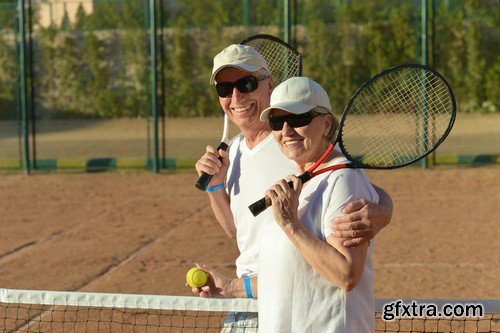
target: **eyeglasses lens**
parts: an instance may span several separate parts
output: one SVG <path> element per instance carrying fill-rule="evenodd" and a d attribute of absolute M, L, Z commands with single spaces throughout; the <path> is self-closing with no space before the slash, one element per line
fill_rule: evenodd
<path fill-rule="evenodd" d="M 262 79 L 267 77 L 258 78 L 252 75 L 252 76 L 243 77 L 235 82 L 222 82 L 216 84 L 216 89 L 219 97 L 226 98 L 231 96 L 235 87 L 242 93 L 248 93 L 254 91 L 258 88 L 258 81 Z"/>
<path fill-rule="evenodd" d="M 291 128 L 296 128 L 305 126 L 311 123 L 311 122 L 314 117 L 311 112 L 307 112 L 307 113 L 296 115 L 293 114 L 285 116 L 277 117 L 269 117 L 269 122 L 270 126 L 273 131 L 278 131 L 282 129 L 286 121 Z"/>

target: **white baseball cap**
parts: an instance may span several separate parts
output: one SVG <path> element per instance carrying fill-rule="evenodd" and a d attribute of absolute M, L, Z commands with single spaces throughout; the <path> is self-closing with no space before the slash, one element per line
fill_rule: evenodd
<path fill-rule="evenodd" d="M 233 44 L 227 47 L 214 57 L 214 63 L 210 83 L 213 84 L 215 83 L 214 79 L 218 72 L 224 68 L 229 67 L 236 67 L 248 72 L 255 72 L 261 69 L 265 69 L 270 73 L 267 62 L 261 54 L 251 46 L 238 44 Z"/>
<path fill-rule="evenodd" d="M 270 103 L 270 107 L 266 108 L 261 114 L 260 119 L 265 122 L 269 117 L 270 112 L 274 109 L 280 109 L 293 114 L 300 114 L 305 113 L 319 106 L 318 113 L 329 113 L 332 109 L 329 98 L 325 90 L 316 82 L 306 77 L 292 77 L 283 82 L 274 89 L 271 95 Z"/>

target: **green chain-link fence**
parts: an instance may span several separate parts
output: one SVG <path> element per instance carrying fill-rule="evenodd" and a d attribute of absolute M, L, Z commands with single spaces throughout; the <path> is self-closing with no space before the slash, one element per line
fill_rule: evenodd
<path fill-rule="evenodd" d="M 221 130 L 220 108 L 213 88 L 209 85 L 212 57 L 226 46 L 255 33 L 268 33 L 289 40 L 304 56 L 304 74 L 323 84 L 329 93 L 336 112 L 340 113 L 345 103 L 358 86 L 376 72 L 399 63 L 422 61 L 422 1 L 300 0 L 291 1 L 273 0 L 212 1 L 206 0 L 119 0 L 21 1 L 0 1 L 0 170 L 21 170 L 27 166 L 33 170 L 95 170 L 121 168 L 153 168 L 156 161 L 161 169 L 190 168 L 208 144 L 216 144 Z M 476 162 L 497 163 L 500 144 L 499 88 L 500 84 L 499 31 L 499 8 L 497 1 L 426 1 L 429 8 L 428 63 L 443 73 L 449 80 L 456 92 L 460 113 L 454 131 L 438 152 L 438 163 Z M 25 59 L 22 64 L 20 19 L 19 2 L 24 4 Z M 152 70 L 152 52 L 156 52 L 156 71 Z M 24 105 L 23 97 L 22 74 L 26 83 Z M 151 35 L 156 37 L 156 48 L 151 47 Z M 155 14 L 156 24 L 152 25 L 151 12 Z"/>

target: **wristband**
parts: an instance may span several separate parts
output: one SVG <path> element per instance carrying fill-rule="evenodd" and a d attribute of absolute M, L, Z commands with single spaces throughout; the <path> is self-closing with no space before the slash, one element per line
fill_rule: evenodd
<path fill-rule="evenodd" d="M 254 298 L 253 295 L 251 287 L 251 281 L 249 276 L 246 275 L 243 277 L 244 281 L 246 294 L 247 298 Z"/>
<path fill-rule="evenodd" d="M 224 188 L 224 182 L 221 182 L 221 183 L 215 186 L 209 186 L 206 188 L 206 192 L 214 192 L 218 191 L 223 188 Z"/>

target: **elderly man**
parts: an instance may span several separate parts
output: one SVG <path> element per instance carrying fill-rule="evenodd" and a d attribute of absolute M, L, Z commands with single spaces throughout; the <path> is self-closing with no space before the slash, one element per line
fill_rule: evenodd
<path fill-rule="evenodd" d="M 281 153 L 267 122 L 260 121 L 260 116 L 263 110 L 269 107 L 271 94 L 274 86 L 272 77 L 266 61 L 260 53 L 250 46 L 234 44 L 229 46 L 215 56 L 211 80 L 211 84 L 215 83 L 221 108 L 229 118 L 240 130 L 241 134 L 233 143 L 228 152 L 208 146 L 205 154 L 196 162 L 196 169 L 199 174 L 205 172 L 213 175 L 207 192 L 215 217 L 230 238 L 236 237 L 240 254 L 236 261 L 237 275 L 241 281 L 240 285 L 234 285 L 230 296 L 224 293 L 216 295 L 211 290 L 209 295 L 205 295 L 203 290 L 192 290 L 204 296 L 221 297 L 252 297 L 256 289 L 256 279 L 249 278 L 258 275 L 258 262 L 259 240 L 265 226 L 275 222 L 270 209 L 254 218 L 247 207 L 261 196 L 277 181 L 296 171 L 296 165 Z M 354 246 L 368 241 L 391 221 L 392 203 L 390 197 L 382 189 L 375 187 L 380 199 L 378 205 L 361 200 L 350 203 L 344 210 L 345 215 L 332 221 L 335 237 L 348 239 L 344 241 L 344 246 Z"/>

